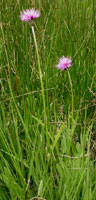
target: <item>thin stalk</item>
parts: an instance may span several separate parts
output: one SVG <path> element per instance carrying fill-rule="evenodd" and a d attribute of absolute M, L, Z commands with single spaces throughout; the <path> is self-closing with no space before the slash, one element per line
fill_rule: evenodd
<path fill-rule="evenodd" d="M 39 72 L 40 76 L 40 80 L 42 92 L 43 103 L 44 109 L 44 117 L 46 120 L 46 110 L 45 101 L 44 88 L 42 77 L 42 72 L 40 64 L 40 60 L 39 55 L 38 47 L 36 39 L 35 31 L 34 30 L 34 26 L 32 26 L 32 29 L 33 37 L 35 45 L 37 57 L 38 65 Z"/>
<path fill-rule="evenodd" d="M 48 146 L 49 146 L 48 132 L 47 123 L 47 121 L 46 108 L 45 101 L 44 86 L 43 84 L 42 73 L 40 62 L 40 60 L 38 48 L 36 37 L 34 29 L 34 26 L 31 26 L 32 30 L 33 37 L 35 45 L 37 57 L 38 65 L 39 74 L 40 76 L 41 90 L 43 101 L 44 115 L 44 119 L 46 127 L 46 132 L 47 136 L 46 134 Z"/>
<path fill-rule="evenodd" d="M 94 28 L 95 31 L 95 7 L 94 0 L 92 0 L 92 4 L 93 12 L 92 20 Z"/>
<path fill-rule="evenodd" d="M 68 76 L 71 90 L 72 100 L 72 127 L 73 125 L 74 113 L 74 100 L 73 91 L 73 87 L 70 75 L 69 70 L 66 72 L 68 72 Z"/>

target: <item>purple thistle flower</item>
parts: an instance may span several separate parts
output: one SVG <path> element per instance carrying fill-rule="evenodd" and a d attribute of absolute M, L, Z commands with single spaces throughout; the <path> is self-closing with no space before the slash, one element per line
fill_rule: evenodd
<path fill-rule="evenodd" d="M 21 12 L 20 15 L 20 19 L 23 21 L 33 21 L 34 18 L 39 18 L 40 16 L 40 11 L 38 10 L 36 10 L 32 8 L 33 9 L 28 9 L 26 10 Z"/>
<path fill-rule="evenodd" d="M 59 60 L 59 62 L 57 66 L 56 67 L 61 70 L 69 70 L 67 69 L 72 66 L 71 65 L 72 60 L 66 57 L 62 56 Z"/>

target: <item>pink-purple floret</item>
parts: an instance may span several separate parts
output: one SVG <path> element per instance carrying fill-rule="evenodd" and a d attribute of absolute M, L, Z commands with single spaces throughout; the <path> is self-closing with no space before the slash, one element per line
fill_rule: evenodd
<path fill-rule="evenodd" d="M 72 66 L 71 65 L 72 60 L 68 58 L 63 56 L 63 57 L 59 59 L 58 65 L 56 67 L 61 70 L 69 70 L 67 69 Z"/>
<path fill-rule="evenodd" d="M 40 16 L 40 11 L 38 10 L 36 10 L 32 8 L 33 9 L 28 9 L 24 11 L 21 12 L 20 17 L 22 21 L 31 21 L 35 18 L 41 17 Z"/>

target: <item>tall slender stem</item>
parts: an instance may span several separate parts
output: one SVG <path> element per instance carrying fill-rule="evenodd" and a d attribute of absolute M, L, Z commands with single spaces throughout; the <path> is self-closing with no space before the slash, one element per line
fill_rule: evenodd
<path fill-rule="evenodd" d="M 37 57 L 38 62 L 38 66 L 40 77 L 41 86 L 42 92 L 43 103 L 44 109 L 44 118 L 46 121 L 46 110 L 45 101 L 44 88 L 42 77 L 42 72 L 40 64 L 40 60 L 39 55 L 38 47 L 35 34 L 34 27 L 33 25 L 32 27 L 32 31 L 35 45 Z"/>
<path fill-rule="evenodd" d="M 73 88 L 71 79 L 69 71 L 68 72 L 68 76 L 71 90 L 72 100 L 72 126 L 73 124 L 74 112 L 74 101 L 73 92 Z"/>
<path fill-rule="evenodd" d="M 40 60 L 38 48 L 36 37 L 34 29 L 34 26 L 32 26 L 32 30 L 34 42 L 35 44 L 36 52 L 37 56 L 38 66 L 40 77 L 41 89 L 42 89 L 41 93 L 42 92 L 43 103 L 44 111 L 44 119 L 46 126 L 47 142 L 49 146 L 49 144 L 48 140 L 49 142 L 48 135 L 47 121 L 46 109 L 45 100 L 44 88 L 42 76 L 42 72 L 40 64 Z"/>

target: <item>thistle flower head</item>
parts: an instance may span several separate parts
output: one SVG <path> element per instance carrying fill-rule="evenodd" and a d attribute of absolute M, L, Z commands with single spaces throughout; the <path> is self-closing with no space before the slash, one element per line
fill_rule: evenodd
<path fill-rule="evenodd" d="M 40 11 L 38 10 L 36 10 L 32 8 L 33 9 L 28 9 L 21 12 L 20 15 L 20 19 L 23 21 L 33 21 L 34 18 L 39 18 L 40 16 Z"/>
<path fill-rule="evenodd" d="M 59 60 L 59 61 L 56 67 L 61 70 L 69 70 L 67 69 L 72 66 L 71 65 L 72 60 L 66 57 L 62 56 Z"/>

